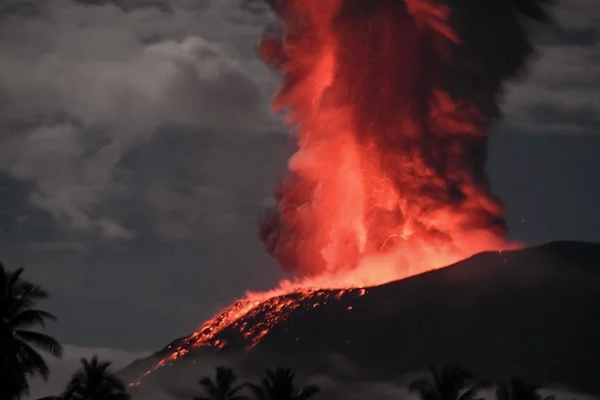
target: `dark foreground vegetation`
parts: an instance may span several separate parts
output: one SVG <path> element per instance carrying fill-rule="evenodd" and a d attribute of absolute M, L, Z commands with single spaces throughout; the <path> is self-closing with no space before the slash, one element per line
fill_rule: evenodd
<path fill-rule="evenodd" d="M 37 285 L 23 278 L 23 267 L 9 272 L 0 262 L 0 310 L 2 317 L 0 328 L 0 400 L 18 400 L 29 395 L 29 381 L 36 376 L 47 379 L 51 372 L 41 353 L 53 357 L 62 357 L 62 347 L 55 339 L 41 332 L 47 322 L 57 318 L 36 306 L 48 297 L 48 293 Z M 198 383 L 203 395 L 190 400 L 309 400 L 321 390 L 315 385 L 297 386 L 294 370 L 285 368 L 268 369 L 258 383 L 240 382 L 232 369 L 220 366 L 213 377 L 201 377 Z M 129 400 L 131 396 L 127 390 L 127 386 L 110 368 L 110 362 L 102 361 L 95 356 L 90 359 L 82 359 L 80 368 L 73 375 L 62 392 L 55 396 L 49 396 L 38 400 Z M 419 395 L 422 400 L 479 400 L 480 389 L 493 387 L 491 383 L 479 381 L 464 368 L 452 366 L 430 367 L 426 377 L 415 380 L 409 385 L 409 390 Z M 539 386 L 514 377 L 510 382 L 494 383 L 496 400 L 551 400 L 538 394 Z"/>

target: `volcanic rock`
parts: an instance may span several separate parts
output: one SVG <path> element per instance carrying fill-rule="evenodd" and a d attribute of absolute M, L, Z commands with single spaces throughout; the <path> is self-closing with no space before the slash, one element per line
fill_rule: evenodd
<path fill-rule="evenodd" d="M 207 357 L 235 359 L 235 368 L 260 373 L 264 367 L 290 366 L 306 374 L 326 373 L 339 379 L 354 379 L 341 368 L 333 368 L 331 357 L 343 358 L 362 379 L 389 379 L 435 364 L 460 364 L 486 378 L 505 379 L 515 374 L 540 384 L 565 386 L 578 391 L 600 393 L 597 364 L 600 359 L 600 244 L 577 242 L 553 242 L 545 245 L 516 251 L 482 253 L 448 267 L 361 291 L 319 290 L 307 297 L 301 297 L 301 304 L 274 325 L 256 346 L 249 349 L 252 338 L 246 338 L 235 328 L 225 329 L 215 338 L 227 344 L 222 348 L 189 348 L 190 352 L 170 365 L 159 369 L 142 380 L 142 385 L 159 382 L 164 386 L 169 369 L 194 370 L 197 361 Z M 175 341 L 148 359 L 137 361 L 121 372 L 125 378 L 134 379 L 178 346 L 189 347 L 184 338 Z M 240 323 L 257 324 L 269 314 L 265 312 Z"/>

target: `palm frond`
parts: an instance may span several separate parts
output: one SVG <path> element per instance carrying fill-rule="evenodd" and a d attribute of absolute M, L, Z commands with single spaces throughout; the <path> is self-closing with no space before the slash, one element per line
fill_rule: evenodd
<path fill-rule="evenodd" d="M 264 390 L 263 386 L 252 383 L 246 383 L 245 386 L 249 389 L 252 394 L 254 399 L 257 400 L 264 400 L 266 397 L 265 388 Z"/>
<path fill-rule="evenodd" d="M 30 299 L 40 300 L 48 298 L 49 294 L 46 290 L 37 285 L 30 282 L 26 280 L 20 280 L 15 283 L 14 288 L 15 291 L 25 297 L 32 298 Z"/>
<path fill-rule="evenodd" d="M 502 383 L 497 386 L 497 387 L 495 392 L 496 400 L 510 400 L 510 390 L 509 388 L 506 384 Z"/>
<path fill-rule="evenodd" d="M 216 388 L 216 386 L 210 377 L 206 376 L 201 378 L 200 378 L 198 382 L 199 385 L 206 389 L 211 388 L 217 389 Z"/>
<path fill-rule="evenodd" d="M 7 273 L 7 277 L 8 279 L 7 283 L 6 283 L 8 287 L 13 287 L 19 282 L 21 278 L 20 278 L 24 271 L 24 267 L 20 267 L 15 270 Z M 24 282 L 26 281 L 21 281 Z"/>
<path fill-rule="evenodd" d="M 0 263 L 0 301 L 2 301 L 3 302 L 6 296 L 6 292 L 7 284 L 9 277 L 7 271 L 1 261 Z"/>
<path fill-rule="evenodd" d="M 62 357 L 63 350 L 61 345 L 59 344 L 57 340 L 48 335 L 39 332 L 24 330 L 15 330 L 14 335 L 22 341 L 29 343 L 40 349 L 41 349 L 52 355 L 56 357 Z"/>
<path fill-rule="evenodd" d="M 429 391 L 433 389 L 431 384 L 427 379 L 423 378 L 420 378 L 415 380 L 409 384 L 409 392 L 416 392 L 423 393 Z"/>
<path fill-rule="evenodd" d="M 108 370 L 112 362 L 104 361 L 99 361 L 98 355 L 94 355 L 91 359 L 81 358 L 80 362 L 82 363 L 83 369 L 86 373 L 92 374 L 96 373 L 97 374 L 101 374 Z"/>
<path fill-rule="evenodd" d="M 201 377 L 197 383 L 203 388 L 207 399 L 214 400 L 246 400 L 246 396 L 238 395 L 238 392 L 248 385 L 244 384 L 236 385 L 237 377 L 233 369 L 222 366 L 217 366 L 214 379 L 208 376 Z"/>
<path fill-rule="evenodd" d="M 29 331 L 25 328 L 36 326 L 44 327 L 45 321 L 56 319 L 51 313 L 34 308 L 37 302 L 47 297 L 48 293 L 40 287 L 27 280 L 23 279 L 24 270 L 23 266 L 9 272 L 0 262 L 0 310 L 2 314 L 0 321 L 2 334 L 0 338 L 3 347 L 2 362 L 0 366 L 0 375 L 3 381 L 10 376 L 11 386 L 3 389 L 10 396 L 16 398 L 28 393 L 28 377 L 38 375 L 44 379 L 48 377 L 50 371 L 43 357 L 37 352 L 36 347 L 45 350 L 54 355 L 60 355 L 62 350 L 58 342 L 51 337 L 38 332 Z"/>
<path fill-rule="evenodd" d="M 28 373 L 36 373 L 41 376 L 45 380 L 47 380 L 50 372 L 49 368 L 45 361 L 39 353 L 28 344 L 24 341 L 20 341 L 19 346 L 19 354 L 23 365 Z"/>
<path fill-rule="evenodd" d="M 60 397 L 67 399 L 75 399 L 79 398 L 78 394 L 85 388 L 86 382 L 86 376 L 83 370 L 81 369 L 74 373 L 69 381 Z"/>
<path fill-rule="evenodd" d="M 318 386 L 314 385 L 307 385 L 302 388 L 297 396 L 296 396 L 298 400 L 306 400 L 318 393 L 320 392 L 320 388 Z"/>
<path fill-rule="evenodd" d="M 428 368 L 429 372 L 429 378 L 419 378 L 410 383 L 409 388 L 409 392 L 417 392 L 422 400 L 475 400 L 475 396 L 481 387 L 481 383 L 476 384 L 471 387 L 467 387 L 467 381 L 474 379 L 474 375 L 464 368 L 459 366 L 446 365 L 441 367 L 431 366 Z"/>
<path fill-rule="evenodd" d="M 19 399 L 21 396 L 29 394 L 29 385 L 26 377 L 27 371 L 21 364 L 16 354 L 10 354 L 3 361 L 6 361 L 0 365 L 0 377 L 2 377 L 2 386 L 1 386 L 3 397 L 7 399 Z"/>
<path fill-rule="evenodd" d="M 81 368 L 74 373 L 71 379 L 68 383 L 62 395 L 66 400 L 83 400 L 93 398 L 111 400 L 129 400 L 131 396 L 127 393 L 125 383 L 117 376 L 110 371 L 109 367 L 111 363 L 100 361 L 96 355 L 90 359 L 81 358 Z"/>
<path fill-rule="evenodd" d="M 234 400 L 234 399 L 239 391 L 243 390 L 244 386 L 245 385 L 241 384 L 236 386 L 231 387 L 227 393 L 228 397 L 230 397 L 230 400 Z M 245 396 L 240 396 L 243 397 Z"/>
<path fill-rule="evenodd" d="M 475 397 L 479 392 L 481 388 L 485 387 L 488 384 L 484 382 L 480 382 L 473 385 L 461 394 L 458 400 L 476 400 Z"/>
<path fill-rule="evenodd" d="M 38 326 L 45 327 L 46 320 L 50 320 L 55 321 L 56 317 L 52 314 L 48 312 L 42 310 L 34 309 L 28 309 L 14 315 L 7 321 L 7 325 L 13 328 L 21 328 L 34 326 Z"/>

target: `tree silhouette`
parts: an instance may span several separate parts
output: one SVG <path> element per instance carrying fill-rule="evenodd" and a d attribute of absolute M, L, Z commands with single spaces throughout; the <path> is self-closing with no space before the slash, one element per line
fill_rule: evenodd
<path fill-rule="evenodd" d="M 49 294 L 38 286 L 21 278 L 25 268 L 19 268 L 14 271 L 7 271 L 0 262 L 0 312 L 2 316 L 0 323 L 0 375 L 2 379 L 2 390 L 1 399 L 15 399 L 29 392 L 28 378 L 37 375 L 46 380 L 50 372 L 46 362 L 36 349 L 42 350 L 56 357 L 62 357 L 62 348 L 58 342 L 50 336 L 31 329 L 45 326 L 46 321 L 56 319 L 53 315 L 45 311 L 35 308 L 36 303 L 47 298 Z"/>
<path fill-rule="evenodd" d="M 438 368 L 433 366 L 429 368 L 430 377 L 426 378 L 420 378 L 412 382 L 409 387 L 410 392 L 418 392 L 422 400 L 473 400 L 477 394 L 478 391 L 485 383 L 479 382 L 469 386 L 469 381 L 473 380 L 474 376 L 464 368 L 455 366 L 445 366 Z"/>
<path fill-rule="evenodd" d="M 518 377 L 514 377 L 508 382 L 499 384 L 496 389 L 496 400 L 553 400 L 554 396 L 543 397 L 537 392 L 540 388 L 539 385 L 526 382 L 524 379 Z"/>
<path fill-rule="evenodd" d="M 207 376 L 203 377 L 199 380 L 199 384 L 203 389 L 206 395 L 204 396 L 195 397 L 195 400 L 245 400 L 248 398 L 239 393 L 244 386 L 243 384 L 236 385 L 237 377 L 232 369 L 221 366 L 216 368 L 216 372 L 214 380 Z"/>
<path fill-rule="evenodd" d="M 260 385 L 249 383 L 248 385 L 252 392 L 255 400 L 306 400 L 315 395 L 320 390 L 318 386 L 313 385 L 309 385 L 299 388 L 294 385 L 295 372 L 291 369 L 283 368 L 278 368 L 274 370 L 266 369 L 266 376 L 262 378 Z"/>
<path fill-rule="evenodd" d="M 96 355 L 90 360 L 83 358 L 81 360 L 82 367 L 73 374 L 64 391 L 58 398 L 64 400 L 129 400 L 130 396 L 126 391 L 126 384 L 110 370 L 110 362 L 99 361 Z"/>

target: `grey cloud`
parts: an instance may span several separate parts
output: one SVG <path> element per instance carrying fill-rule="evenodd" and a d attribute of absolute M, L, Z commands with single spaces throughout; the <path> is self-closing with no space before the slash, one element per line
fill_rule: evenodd
<path fill-rule="evenodd" d="M 0 30 L 0 102 L 3 106 L 0 112 L 0 168 L 13 177 L 35 183 L 35 189 L 28 195 L 31 203 L 52 213 L 58 220 L 79 231 L 93 231 L 106 238 L 127 239 L 136 234 L 111 216 L 97 212 L 102 201 L 127 194 L 115 181 L 115 171 L 124 156 L 133 148 L 152 139 L 155 132 L 160 126 L 179 125 L 194 128 L 230 129 L 243 127 L 247 130 L 259 132 L 267 127 L 266 101 L 255 81 L 239 60 L 235 60 L 218 45 L 199 36 L 178 37 L 174 33 L 193 21 L 200 24 L 202 17 L 178 7 L 168 14 L 153 8 L 125 12 L 117 6 L 87 7 L 63 0 L 47 3 L 43 17 L 4 16 Z"/>
<path fill-rule="evenodd" d="M 27 243 L 26 247 L 31 250 L 36 251 L 75 251 L 79 252 L 86 251 L 87 247 L 83 243 L 74 241 L 45 241 L 41 242 L 31 241 Z"/>
<path fill-rule="evenodd" d="M 132 200 L 137 206 L 137 210 L 145 214 L 142 219 L 156 221 L 150 228 L 163 239 L 173 240 L 245 233 L 250 241 L 256 238 L 257 220 L 264 208 L 264 198 L 270 198 L 273 187 L 284 170 L 287 157 L 292 147 L 289 139 L 279 134 L 249 135 L 243 131 L 225 131 L 205 130 L 200 133 L 189 133 L 168 131 L 159 133 L 154 142 L 131 152 L 121 168 L 138 173 L 126 174 L 121 178 L 124 186 L 136 195 Z"/>
<path fill-rule="evenodd" d="M 554 15 L 557 22 L 563 27 L 568 29 L 597 28 L 600 26 L 600 4 L 595 0 L 572 0 L 559 2 L 559 4 Z"/>
<path fill-rule="evenodd" d="M 531 110 L 530 116 L 535 122 L 558 126 L 570 125 L 577 129 L 584 131 L 584 127 L 597 126 L 600 122 L 600 115 L 591 108 L 587 107 L 581 108 L 569 109 L 561 108 L 557 103 L 546 103 L 542 101 L 538 106 Z"/>
<path fill-rule="evenodd" d="M 563 2 L 558 2 L 554 9 L 555 25 L 534 27 L 533 31 L 537 38 L 539 57 L 532 63 L 530 72 L 525 79 L 509 86 L 504 107 L 508 126 L 533 133 L 548 134 L 590 134 L 597 133 L 599 119 L 588 117 L 600 114 L 600 96 L 598 90 L 600 83 L 600 70 L 598 62 L 600 58 L 600 43 L 597 30 L 600 25 L 600 2 L 593 0 L 575 0 Z M 566 118 L 558 122 L 557 113 Z"/>
<path fill-rule="evenodd" d="M 511 86 L 508 91 L 505 107 L 508 123 L 517 124 L 533 133 L 596 133 L 598 119 L 586 116 L 600 115 L 600 96 L 598 89 L 600 82 L 600 41 L 591 46 L 569 45 L 548 45 L 540 49 L 540 57 L 532 66 L 531 72 L 527 79 Z M 544 114 L 544 110 L 554 110 L 567 117 L 558 123 L 557 118 Z"/>
<path fill-rule="evenodd" d="M 557 25 L 547 25 L 533 30 L 538 42 L 541 46 L 548 45 L 564 45 L 587 46 L 593 45 L 598 39 L 598 33 L 597 28 L 588 27 L 574 28 L 567 29 Z"/>
<path fill-rule="evenodd" d="M 230 229 L 232 225 L 240 225 L 240 215 L 229 214 L 227 205 L 230 201 L 226 195 L 212 188 L 198 185 L 192 185 L 182 188 L 175 185 L 170 185 L 166 182 L 155 182 L 150 189 L 147 196 L 148 205 L 152 208 L 157 219 L 157 234 L 169 239 L 182 239 L 196 236 L 200 227 L 204 230 L 208 228 L 214 236 Z"/>

